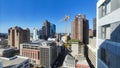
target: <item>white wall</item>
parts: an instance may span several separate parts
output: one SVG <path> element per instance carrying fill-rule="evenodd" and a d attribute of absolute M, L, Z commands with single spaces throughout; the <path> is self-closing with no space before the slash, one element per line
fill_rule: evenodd
<path fill-rule="evenodd" d="M 120 8 L 107 15 L 99 19 L 98 20 L 97 24 L 99 25 L 97 26 L 100 26 L 112 23 L 120 21 Z"/>
<path fill-rule="evenodd" d="M 71 46 L 71 50 L 72 50 L 71 54 L 74 56 L 78 55 L 79 46 L 78 48 L 79 45 L 77 44 L 72 44 Z"/>

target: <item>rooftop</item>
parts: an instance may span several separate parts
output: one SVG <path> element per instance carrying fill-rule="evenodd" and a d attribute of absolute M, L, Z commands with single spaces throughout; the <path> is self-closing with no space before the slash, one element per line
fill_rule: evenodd
<path fill-rule="evenodd" d="M 2 60 L 3 66 L 3 67 L 12 66 L 19 64 L 25 61 L 26 60 L 28 60 L 28 58 L 20 56 L 15 56 L 10 58 L 0 57 L 1 62 Z"/>
<path fill-rule="evenodd" d="M 8 51 L 9 50 L 13 50 L 13 48 L 0 48 L 0 52 Z"/>
<path fill-rule="evenodd" d="M 34 41 L 29 43 L 25 43 L 21 44 L 24 45 L 26 47 L 31 47 L 29 48 L 34 47 L 40 47 L 38 46 L 42 47 L 44 46 L 45 47 L 52 46 L 52 44 L 56 42 L 52 41 L 48 41 L 42 40 L 36 40 L 38 41 Z"/>

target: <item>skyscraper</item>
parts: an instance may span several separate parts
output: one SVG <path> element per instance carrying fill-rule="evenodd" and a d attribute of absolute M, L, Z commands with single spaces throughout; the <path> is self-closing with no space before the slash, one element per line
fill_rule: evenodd
<path fill-rule="evenodd" d="M 13 48 L 19 49 L 20 42 L 21 43 L 28 42 L 30 41 L 30 30 L 28 28 L 26 29 L 25 30 L 20 27 L 16 26 L 15 27 L 11 27 L 8 31 L 8 45 L 11 47 L 15 47 Z"/>
<path fill-rule="evenodd" d="M 79 14 L 75 16 L 75 18 L 72 23 L 72 30 L 71 28 L 72 32 L 71 30 L 72 39 L 77 39 L 81 41 L 82 43 L 87 44 L 88 42 L 88 36 L 89 32 L 88 34 L 89 28 L 89 26 L 88 21 L 85 16 L 86 15 L 83 15 Z"/>
<path fill-rule="evenodd" d="M 39 34 L 40 34 L 38 29 L 35 29 L 34 27 L 33 32 L 33 40 L 38 40 L 39 38 Z"/>
<path fill-rule="evenodd" d="M 45 34 L 47 38 L 49 37 L 50 33 L 50 21 L 49 23 L 46 19 L 43 24 L 45 28 Z"/>
<path fill-rule="evenodd" d="M 55 35 L 56 31 L 56 25 L 49 22 L 50 21 L 45 20 L 43 23 L 42 30 L 42 39 L 48 39 L 48 37 L 53 37 Z"/>
<path fill-rule="evenodd" d="M 53 36 L 55 35 L 56 31 L 56 25 L 51 23 L 50 24 L 50 35 Z"/>

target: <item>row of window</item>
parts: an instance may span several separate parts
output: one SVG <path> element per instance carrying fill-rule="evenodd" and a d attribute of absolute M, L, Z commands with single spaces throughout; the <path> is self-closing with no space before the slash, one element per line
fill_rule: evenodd
<path fill-rule="evenodd" d="M 111 11 L 111 0 L 106 0 L 99 8 L 99 18 L 100 18 L 110 13 Z"/>
<path fill-rule="evenodd" d="M 119 8 L 120 8 L 120 0 L 107 0 L 98 8 L 99 14 L 99 18 L 100 18 L 110 13 Z"/>
<path fill-rule="evenodd" d="M 34 59 L 40 59 L 39 56 L 40 58 L 39 54 L 40 56 L 39 52 L 37 52 L 38 54 L 34 53 L 22 52 L 22 55 L 26 57 L 29 57 Z M 37 57 L 38 58 L 36 58 L 36 57 Z"/>

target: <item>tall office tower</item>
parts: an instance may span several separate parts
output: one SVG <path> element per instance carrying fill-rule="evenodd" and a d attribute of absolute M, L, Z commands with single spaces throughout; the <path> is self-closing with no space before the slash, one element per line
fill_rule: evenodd
<path fill-rule="evenodd" d="M 50 35 L 50 21 L 49 23 L 46 19 L 43 24 L 43 25 L 45 28 L 45 35 L 47 39 Z"/>
<path fill-rule="evenodd" d="M 50 23 L 50 35 L 53 37 L 55 35 L 56 31 L 56 26 L 57 25 Z"/>
<path fill-rule="evenodd" d="M 96 22 L 96 18 L 94 18 L 93 21 L 93 36 L 96 37 L 96 24 L 97 26 Z"/>
<path fill-rule="evenodd" d="M 42 30 L 42 36 L 41 34 L 42 39 L 46 39 L 47 41 L 48 37 L 53 37 L 55 35 L 56 31 L 56 25 L 49 22 L 50 21 L 45 20 L 43 23 Z"/>
<path fill-rule="evenodd" d="M 45 26 L 42 26 L 42 30 L 41 33 L 42 31 L 41 38 L 42 39 L 46 39 L 46 30 Z"/>
<path fill-rule="evenodd" d="M 97 30 L 98 28 L 97 36 L 98 40 L 97 38 L 98 54 L 98 68 L 120 68 L 120 0 L 98 0 L 97 5 Z"/>
<path fill-rule="evenodd" d="M 72 30 L 71 28 L 72 32 L 71 30 L 72 39 L 78 39 L 85 44 L 89 43 L 88 42 L 88 36 L 89 32 L 88 34 L 89 28 L 89 26 L 88 21 L 85 16 L 85 15 L 78 14 L 77 16 L 76 14 L 74 21 L 72 23 Z"/>
<path fill-rule="evenodd" d="M 57 50 L 55 42 L 49 41 L 38 40 L 30 43 L 22 43 L 20 47 L 20 55 L 27 57 L 29 57 L 31 61 L 31 63 L 38 66 L 42 66 L 46 68 L 51 68 L 51 67 L 57 58 Z"/>
<path fill-rule="evenodd" d="M 42 30 L 42 28 L 38 30 L 40 31 L 37 33 L 39 33 L 39 37 L 37 38 L 42 39 L 43 34 L 44 34 Z"/>
<path fill-rule="evenodd" d="M 19 49 L 20 42 L 21 43 L 28 42 L 30 41 L 30 30 L 28 28 L 26 29 L 25 30 L 20 27 L 16 26 L 15 27 L 11 27 L 8 31 L 8 45 L 11 47 L 15 47 L 13 48 Z"/>
<path fill-rule="evenodd" d="M 39 31 L 39 30 L 34 28 L 33 31 L 33 40 L 38 40 L 39 38 L 39 34 L 40 36 Z"/>

